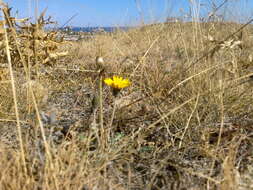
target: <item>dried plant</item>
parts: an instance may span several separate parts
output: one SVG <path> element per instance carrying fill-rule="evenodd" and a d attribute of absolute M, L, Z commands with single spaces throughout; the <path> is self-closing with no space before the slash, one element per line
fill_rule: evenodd
<path fill-rule="evenodd" d="M 29 19 L 16 19 L 11 16 L 11 9 L 6 6 L 3 7 L 4 17 L 6 23 L 9 41 L 10 51 L 12 57 L 13 67 L 28 67 L 28 63 L 30 68 L 31 67 L 37 64 L 49 64 L 53 65 L 57 59 L 68 54 L 68 52 L 63 52 L 59 51 L 59 46 L 64 42 L 57 38 L 57 32 L 53 31 L 46 31 L 44 26 L 55 23 L 51 21 L 51 17 L 45 20 L 45 11 L 40 15 L 36 23 L 32 23 Z M 6 63 L 7 58 L 4 50 L 3 21 L 0 21 L 0 41 L 1 39 L 0 50 L 1 55 L 0 59 L 1 63 Z"/>
<path fill-rule="evenodd" d="M 244 190 L 252 188 L 252 165 L 253 153 L 252 129 L 253 119 L 252 72 L 253 40 L 252 25 L 226 22 L 182 22 L 160 23 L 132 28 L 127 31 L 105 32 L 96 34 L 87 40 L 66 43 L 58 38 L 57 31 L 45 31 L 45 25 L 52 23 L 50 18 L 46 20 L 44 11 L 35 24 L 26 19 L 17 19 L 12 17 L 10 8 L 3 7 L 4 19 L 0 26 L 0 170 L 0 189 L 103 189 L 129 189 L 133 190 L 152 189 L 237 189 Z"/>

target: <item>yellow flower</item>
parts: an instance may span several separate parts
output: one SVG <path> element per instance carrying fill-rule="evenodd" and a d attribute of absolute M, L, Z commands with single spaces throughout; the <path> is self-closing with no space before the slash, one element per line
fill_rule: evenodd
<path fill-rule="evenodd" d="M 112 87 L 114 89 L 120 90 L 120 89 L 130 86 L 131 83 L 130 82 L 128 79 L 124 79 L 121 77 L 117 76 L 113 76 L 113 78 L 108 78 L 104 79 L 105 84 L 107 84 L 107 85 Z"/>

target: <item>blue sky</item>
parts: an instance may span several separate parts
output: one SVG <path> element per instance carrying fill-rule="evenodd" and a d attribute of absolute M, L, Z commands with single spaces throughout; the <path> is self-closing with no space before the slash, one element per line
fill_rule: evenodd
<path fill-rule="evenodd" d="M 143 19 L 145 23 L 150 23 L 164 20 L 168 16 L 183 16 L 190 12 L 192 5 L 189 0 L 5 0 L 13 8 L 14 12 L 18 10 L 18 17 L 34 17 L 35 3 L 37 1 L 39 10 L 40 12 L 47 7 L 47 15 L 52 16 L 55 21 L 57 21 L 59 26 L 66 22 L 70 18 L 74 15 L 76 15 L 68 25 L 75 26 L 113 26 L 136 25 L 140 24 Z M 238 19 L 239 18 L 252 16 L 253 4 L 252 0 L 230 0 L 232 3 L 226 5 L 222 11 L 226 10 L 227 15 Z M 194 11 L 199 13 L 204 16 L 210 10 L 212 1 L 219 5 L 223 0 L 191 0 L 196 2 L 195 9 L 201 4 L 200 11 Z"/>

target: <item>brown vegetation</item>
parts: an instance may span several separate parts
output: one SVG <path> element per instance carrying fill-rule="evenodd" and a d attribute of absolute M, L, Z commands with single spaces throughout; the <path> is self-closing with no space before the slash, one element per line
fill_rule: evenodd
<path fill-rule="evenodd" d="M 111 34 L 100 34 L 88 41 L 60 43 L 53 40 L 53 33 L 43 31 L 43 37 L 39 38 L 38 29 L 42 32 L 42 28 L 35 24 L 23 29 L 31 37 L 26 37 L 10 25 L 0 33 L 2 39 L 7 35 L 1 46 L 1 63 L 6 63 L 1 67 L 0 82 L 0 189 L 78 189 L 82 190 L 119 189 L 229 189 L 252 189 L 253 173 L 252 163 L 253 155 L 252 145 L 253 107 L 252 85 L 253 29 L 250 25 L 245 26 L 233 23 L 186 23 L 178 22 L 134 28 L 126 32 L 121 31 Z M 117 75 L 130 79 L 132 85 L 115 97 L 108 86 L 99 84 L 100 79 Z M 50 51 L 70 52 L 66 57 L 56 56 L 51 63 Z M 104 65 L 97 66 L 95 60 L 98 55 L 104 58 Z M 5 15 L 5 23 L 11 19 L 10 15 Z M 11 60 L 7 59 L 10 54 Z"/>

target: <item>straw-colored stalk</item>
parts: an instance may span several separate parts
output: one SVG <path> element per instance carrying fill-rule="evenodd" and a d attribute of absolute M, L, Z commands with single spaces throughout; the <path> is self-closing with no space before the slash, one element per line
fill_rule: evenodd
<path fill-rule="evenodd" d="M 22 159 L 25 175 L 27 175 L 27 172 L 25 159 L 25 155 L 23 143 L 21 129 L 19 113 L 17 101 L 17 97 L 16 92 L 15 81 L 12 66 L 10 50 L 8 38 L 8 36 L 7 32 L 6 27 L 3 27 L 4 29 L 4 35 L 6 52 L 8 64 L 9 71 L 11 79 L 11 83 L 13 96 L 14 106 L 16 119 L 18 131 L 18 135 L 20 148 L 21 152 Z M 3 5 L 3 4 L 2 0 L 0 0 L 0 4 L 2 7 L 2 18 L 4 18 Z M 3 19 L 4 25 L 5 26 L 5 19 Z"/>

